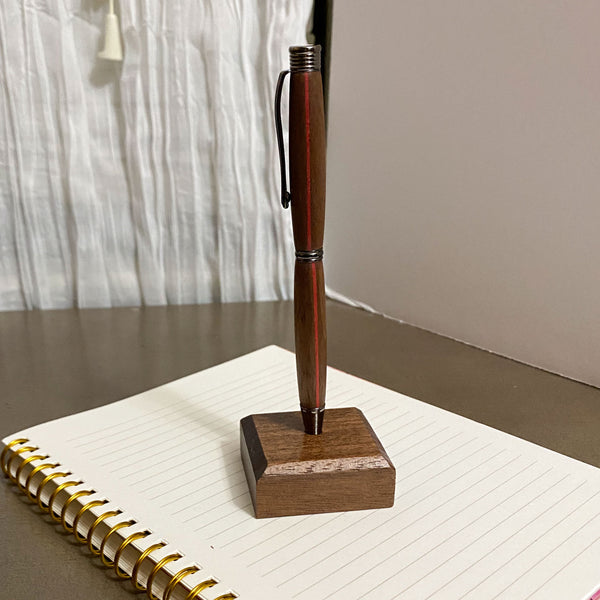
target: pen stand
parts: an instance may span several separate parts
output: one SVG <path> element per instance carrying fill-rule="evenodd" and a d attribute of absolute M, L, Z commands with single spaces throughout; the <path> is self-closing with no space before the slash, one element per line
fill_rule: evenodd
<path fill-rule="evenodd" d="M 395 469 L 378 439 L 361 411 L 355 408 L 326 409 L 322 435 L 305 434 L 300 411 L 251 415 L 241 420 L 241 456 L 256 516 L 260 518 L 392 507 L 394 501 Z"/>

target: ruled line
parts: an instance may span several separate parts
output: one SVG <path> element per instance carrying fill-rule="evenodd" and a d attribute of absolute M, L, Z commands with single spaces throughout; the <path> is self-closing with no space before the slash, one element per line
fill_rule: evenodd
<path fill-rule="evenodd" d="M 587 545 L 579 552 L 574 556 L 557 571 L 553 574 L 547 579 L 535 590 L 527 596 L 524 600 L 528 600 L 535 594 L 542 589 L 553 579 L 563 571 L 583 554 L 589 550 L 593 546 L 600 541 L 600 535 Z M 591 519 L 585 524 L 587 526 L 600 515 L 600 512 Z M 595 600 L 593 599 L 598 596 L 594 594 L 590 600 Z M 552 551 L 555 551 L 559 546 Z"/>
<path fill-rule="evenodd" d="M 504 452 L 506 450 L 501 450 L 494 455 L 485 459 L 464 473 L 445 483 L 432 491 L 427 493 L 425 497 L 434 495 L 440 491 L 473 472 L 477 469 Z M 367 533 L 371 533 L 387 525 L 422 502 L 425 498 L 421 497 L 414 502 L 373 527 Z M 477 449 L 465 457 L 461 457 L 454 463 L 449 466 L 444 467 L 430 478 L 433 478 L 445 471 L 474 456 L 489 447 L 492 444 L 489 444 Z M 395 497 L 395 501 L 419 488 L 429 482 L 424 481 L 419 484 L 401 493 L 397 493 Z M 342 551 L 354 542 L 350 542 L 340 547 L 323 559 L 319 557 L 318 561 L 311 565 L 313 567 L 317 565 L 323 560 L 330 558 L 334 554 Z M 276 567 L 262 575 L 269 575 L 291 562 L 299 557 L 295 557 L 283 563 L 279 563 Z M 351 523 L 346 527 L 329 536 L 328 543 L 334 538 L 349 528 L 355 526 L 355 523 Z M 282 586 L 298 576 L 298 573 L 282 582 L 278 583 L 277 588 Z M 354 559 L 352 563 L 375 549 L 371 548 Z M 432 512 L 444 504 L 443 502 L 430 511 Z M 393 535 L 388 538 L 389 540 L 402 530 L 397 530 Z M 368 516 L 362 521 L 363 525 L 368 520 Z M 382 543 L 388 540 L 384 540 L 379 543 Z M 422 518 L 430 513 L 426 513 Z M 376 514 L 375 510 L 372 514 Z M 411 524 L 415 522 L 414 519 Z"/>
<path fill-rule="evenodd" d="M 159 461 L 152 461 L 149 465 L 144 468 L 139 468 L 139 465 L 147 464 L 151 459 L 164 454 L 167 450 L 174 449 L 181 445 L 182 439 L 180 436 L 171 446 L 164 448 L 157 444 L 151 444 L 155 453 L 148 455 L 144 455 L 141 459 L 139 454 L 135 455 L 138 460 L 134 462 L 128 462 L 123 467 L 115 469 L 116 473 L 125 468 L 133 471 L 128 474 L 122 476 L 123 478 L 136 473 L 141 473 L 150 470 L 150 474 L 140 479 L 131 480 L 132 485 L 136 485 L 142 481 L 153 480 L 157 477 L 154 469 L 158 465 L 178 459 L 176 455 L 170 455 Z M 200 454 L 193 454 L 208 445 L 213 445 L 221 439 L 230 434 L 233 429 L 237 427 L 237 423 L 230 423 L 232 424 L 213 429 L 210 434 L 220 431 L 224 431 L 225 433 L 201 441 L 196 444 L 185 447 L 186 461 L 196 460 Z M 280 400 L 279 396 L 263 399 L 263 408 L 268 409 L 274 405 L 268 400 Z M 347 394 L 345 390 L 340 390 L 336 394 L 332 394 L 333 397 Z M 347 398 L 351 400 L 358 399 L 361 395 L 358 395 Z M 184 477 L 191 469 L 177 476 Z M 197 436 L 197 432 L 189 435 Z M 105 466 L 113 461 L 101 465 Z"/>
<path fill-rule="evenodd" d="M 144 465 L 151 459 L 164 453 L 164 449 L 155 453 L 154 455 L 146 456 L 142 460 L 127 464 L 125 468 L 134 470 L 121 476 L 125 478 L 137 473 L 141 473 L 149 470 L 152 472 L 140 479 L 133 480 L 131 483 L 135 485 L 143 481 L 154 480 L 156 476 L 154 469 L 157 465 L 176 460 L 177 457 L 170 455 L 159 461 L 152 461 L 152 463 L 144 468 L 139 468 L 140 464 Z M 213 444 L 225 435 L 217 437 L 202 441 L 194 445 L 185 447 L 186 462 L 196 460 L 200 454 L 193 454 L 208 444 Z M 333 397 L 345 395 L 346 390 L 341 390 L 336 394 L 332 394 Z M 171 448 L 174 448 L 180 445 L 181 440 L 177 440 Z M 178 477 L 184 477 L 191 469 L 178 475 Z M 348 399 L 358 399 L 361 395 L 354 395 Z M 227 444 L 237 444 L 237 437 L 236 440 L 232 440 Z M 220 453 L 214 460 L 221 458 L 222 454 Z M 154 488 L 156 484 L 153 485 L 143 491 Z M 158 485 L 162 485 L 170 482 L 163 482 Z M 265 408 L 270 408 L 265 402 Z M 381 404 L 377 406 L 387 406 Z M 231 426 L 238 425 L 232 423 Z M 120 469 L 115 470 L 117 473 Z"/>
<path fill-rule="evenodd" d="M 277 546 L 268 554 L 262 556 L 258 559 L 248 565 L 248 566 L 252 566 L 257 563 L 275 554 L 279 553 L 282 548 Z M 313 529 L 307 530 L 305 529 L 300 532 L 298 537 L 291 539 L 286 545 L 290 545 L 298 539 L 308 534 L 310 534 Z M 249 548 L 245 548 L 243 552 L 238 553 L 236 556 L 241 556 L 252 549 L 255 549 L 258 545 L 267 541 L 263 540 L 258 543 L 254 545 Z M 361 515 L 361 520 L 365 519 L 371 515 L 379 513 L 375 509 L 370 511 L 366 512 Z M 396 479 L 398 484 L 409 478 L 414 474 L 412 472 L 404 477 Z M 339 531 L 340 533 L 356 525 L 354 519 L 350 524 Z M 332 521 L 347 513 L 341 513 L 334 517 L 329 521 L 328 520 L 327 526 Z M 322 527 L 322 524 L 317 523 L 314 528 L 314 529 L 318 529 Z M 317 543 L 307 551 L 314 549 L 320 545 L 320 543 Z M 301 525 L 301 522 L 299 521 L 289 527 Z M 396 465 L 398 473 L 400 468 L 405 465 Z M 225 547 L 237 541 L 236 539 L 224 546 Z M 331 536 L 328 537 L 328 543 L 331 538 Z M 409 460 L 404 464 L 408 464 Z M 429 464 L 431 464 L 436 461 L 431 461 L 433 462 Z M 451 439 L 457 436 L 453 436 Z M 402 451 L 398 455 L 402 454 Z M 268 541 L 271 542 L 271 538 Z M 330 556 L 325 558 L 330 558 L 331 554 Z M 276 535 L 280 534 L 278 532 Z M 425 452 L 421 454 L 425 454 Z M 432 437 L 434 436 L 429 436 Z M 430 438 L 425 438 L 428 439 Z M 426 440 L 421 440 L 424 441 Z"/>
<path fill-rule="evenodd" d="M 577 506 L 561 519 L 550 527 L 516 554 L 508 561 L 503 565 L 505 566 L 528 549 L 555 528 L 562 523 L 582 507 L 600 494 L 600 491 L 593 494 L 586 500 Z M 542 557 L 521 575 L 521 578 L 528 573 L 536 566 L 540 564 L 562 545 L 587 526 L 600 515 L 600 512 L 589 519 L 573 532 L 564 540 Z M 515 579 L 490 600 L 494 600 L 519 581 Z"/>
<path fill-rule="evenodd" d="M 127 444 L 116 446 L 113 445 L 111 452 L 107 454 L 102 447 L 103 456 L 117 453 L 139 445 L 140 441 L 130 441 L 140 435 L 147 435 L 148 432 L 158 429 L 171 433 L 178 430 L 180 427 L 171 427 L 176 421 L 185 420 L 181 427 L 191 426 L 190 418 L 195 415 L 210 410 L 210 405 L 203 404 L 199 406 L 195 405 L 188 407 L 192 410 L 187 411 L 166 423 L 162 421 L 157 425 L 143 430 L 134 435 L 126 437 Z M 267 396 L 269 399 L 282 397 L 282 385 L 274 385 L 257 389 L 252 387 L 253 394 L 245 396 L 234 402 L 227 402 L 227 411 L 221 411 L 213 418 L 207 421 L 203 421 L 202 426 L 222 420 L 226 417 L 239 411 L 241 406 L 248 404 L 252 405 L 252 399 L 261 398 L 261 406 L 265 392 L 274 392 L 274 395 Z M 90 454 L 98 451 L 97 447 L 83 452 L 81 454 Z M 287 398 L 294 393 L 291 389 L 283 392 Z M 219 402 L 227 401 L 227 397 L 219 397 Z M 207 401 L 215 398 L 206 398 Z"/>
<path fill-rule="evenodd" d="M 365 595 L 376 590 L 395 577 L 433 552 L 456 536 L 472 526 L 500 506 L 518 494 L 547 473 L 543 473 L 526 485 L 503 498 L 483 513 L 437 543 L 431 548 L 417 557 L 390 576 L 365 592 Z M 532 462 L 480 496 L 458 510 L 436 525 L 393 552 L 386 560 L 379 564 L 386 562 L 430 534 L 438 528 L 450 522 L 458 516 L 463 514 L 483 499 L 497 491 L 536 464 Z M 451 560 L 463 551 L 468 545 L 452 554 L 425 575 L 392 598 L 396 598 Z M 488 530 L 486 534 L 498 527 L 498 524 Z"/>
<path fill-rule="evenodd" d="M 156 452 L 144 458 L 146 460 L 161 453 L 166 449 L 177 447 L 183 442 L 198 436 L 198 425 L 186 434 L 180 434 L 172 445 L 165 448 L 163 446 L 171 441 L 170 437 L 162 442 L 158 443 L 151 436 L 149 439 L 153 450 L 162 448 L 161 452 Z M 261 409 L 267 410 L 279 404 L 283 400 L 287 401 L 291 404 L 294 398 L 294 393 L 290 392 L 288 396 L 282 397 L 281 391 L 277 391 L 274 395 L 265 396 L 261 389 L 255 396 L 261 398 Z M 239 407 L 239 402 L 229 405 L 228 410 L 224 411 L 214 418 L 202 422 L 202 429 L 216 421 L 222 421 L 226 417 L 244 412 L 254 406 L 247 397 L 243 400 L 248 403 L 250 408 L 244 409 Z M 110 456 L 128 449 L 144 446 L 147 440 L 139 440 L 128 446 L 119 448 L 111 452 L 103 452 L 104 457 Z M 210 431 L 211 434 L 215 432 L 237 427 L 237 422 L 229 421 L 218 427 L 214 428 Z M 101 466 L 105 466 L 118 462 L 122 462 L 124 457 L 120 456 L 109 461 L 97 463 Z M 330 394 L 333 398 L 348 392 L 338 389 L 331 389 Z M 348 398 L 348 400 L 354 400 L 359 398 L 361 394 L 359 393 Z M 210 443 L 215 440 L 211 439 L 204 443 Z M 130 467 L 129 463 L 126 468 Z M 169 429 L 169 437 L 171 432 Z"/>
<path fill-rule="evenodd" d="M 221 472 L 234 465 L 240 463 L 236 453 L 235 459 L 218 466 L 210 471 L 205 472 L 201 475 L 193 479 L 185 481 L 184 483 L 161 494 L 151 497 L 153 500 L 170 493 L 176 490 L 185 488 L 186 490 L 184 494 L 173 499 L 164 504 L 160 505 L 161 508 L 164 508 L 179 501 L 184 499 L 195 492 L 205 487 L 205 485 L 197 485 L 192 488 L 188 487 L 193 483 L 196 484 L 206 478 L 216 473 Z M 233 474 L 241 471 L 241 468 L 238 468 L 225 477 L 229 478 Z M 220 480 L 214 478 L 210 481 L 211 487 Z"/>
<path fill-rule="evenodd" d="M 510 519 L 515 515 L 538 500 L 565 480 L 569 476 L 565 476 L 559 480 L 554 482 L 531 499 L 524 504 L 513 511 L 493 527 L 485 531 L 472 541 L 470 545 L 476 543 L 492 531 Z M 431 598 L 438 592 L 444 589 L 450 584 L 479 562 L 479 560 L 470 564 L 457 574 L 441 586 L 435 589 L 430 595 Z M 516 493 L 519 493 L 546 475 L 553 470 L 551 467 L 533 480 L 523 488 Z M 456 553 L 455 555 L 437 566 L 441 566 L 456 556 Z M 428 575 L 431 574 L 432 570 Z"/>
<path fill-rule="evenodd" d="M 559 504 L 578 489 L 583 486 L 586 482 L 584 481 L 575 488 L 563 496 L 557 501 L 527 522 L 524 526 L 519 527 L 519 529 L 511 534 L 511 535 L 495 546 L 476 562 L 479 562 L 494 552 L 508 541 L 513 538 Z M 463 595 L 467 596 L 500 570 L 496 568 L 483 579 L 479 581 L 476 585 L 468 589 Z M 510 563 L 512 558 L 501 565 L 503 567 Z M 567 479 L 570 475 L 566 475 L 563 480 Z"/>
<path fill-rule="evenodd" d="M 204 404 L 190 404 L 186 410 L 177 412 L 170 420 L 155 419 L 153 422 L 159 421 L 158 424 L 138 430 L 132 435 L 128 435 L 126 439 L 128 443 L 123 446 L 116 447 L 115 451 L 121 451 L 136 446 L 140 442 L 132 440 L 140 436 L 147 436 L 148 433 L 158 429 L 162 431 L 168 428 L 169 434 L 173 433 L 184 427 L 188 427 L 195 424 L 189 422 L 195 416 L 210 409 L 210 401 L 218 399 L 220 403 L 227 403 L 228 408 L 235 410 L 221 413 L 210 421 L 206 422 L 203 421 L 202 425 L 219 420 L 231 413 L 236 411 L 238 406 L 260 397 L 266 392 L 276 391 L 280 394 L 283 387 L 277 380 L 273 385 L 266 386 L 261 388 L 255 393 L 249 396 L 245 396 L 236 402 L 229 402 L 227 395 L 222 395 L 207 397 L 203 398 Z M 81 453 L 85 454 L 97 451 L 95 448 Z M 180 421 L 184 421 L 180 426 L 173 426 Z M 190 399 L 186 399 L 186 403 L 190 403 Z M 291 392 L 286 390 L 286 395 Z M 145 421 L 146 426 L 150 421 Z"/>
<path fill-rule="evenodd" d="M 567 477 L 553 483 L 534 498 L 522 506 L 516 509 L 498 523 L 487 529 L 467 545 L 455 552 L 424 575 L 410 585 L 404 588 L 391 599 L 394 600 L 426 578 L 443 566 L 458 556 L 465 550 L 509 520 L 526 507 L 555 487 Z M 485 513 L 445 539 L 438 545 L 398 571 L 393 576 L 388 578 L 379 585 L 382 585 L 397 575 L 423 558 L 442 544 L 445 543 L 457 535 L 506 502 L 540 479 L 553 469 L 550 468 L 523 487 L 517 490 L 512 494 L 495 505 Z M 448 581 L 445 585 L 435 590 L 431 595 L 432 596 L 440 590 L 445 588 L 449 583 Z M 376 586 L 373 590 L 369 590 L 368 594 L 381 586 Z"/>
<path fill-rule="evenodd" d="M 74 444 L 74 447 L 79 447 L 99 441 L 104 442 L 106 437 L 103 432 L 113 430 L 118 427 L 123 427 L 123 433 L 129 429 L 128 425 L 133 422 L 139 421 L 139 414 L 125 421 L 121 421 L 116 425 L 112 425 L 98 429 L 93 430 L 66 440 L 68 442 L 72 442 L 84 438 L 86 443 L 78 444 Z M 265 367 L 256 372 L 250 373 L 235 380 L 236 384 L 248 378 L 261 378 L 265 373 L 271 375 L 273 370 L 275 370 L 275 374 L 286 373 L 286 372 L 293 373 L 293 367 L 285 362 L 281 362 L 271 366 Z M 226 388 L 228 384 L 221 384 L 204 390 L 203 391 L 178 401 L 168 406 L 148 411 L 146 407 L 143 414 L 147 416 L 155 415 L 170 411 L 178 405 L 186 402 L 190 399 L 196 398 L 202 396 L 207 392 L 215 391 L 224 387 Z M 90 436 L 94 436 L 102 433 L 103 434 L 100 440 L 89 440 Z M 158 390 L 161 386 L 150 391 Z M 277 367 L 283 367 L 281 370 Z"/>
<path fill-rule="evenodd" d="M 195 531 L 209 526 L 224 519 L 225 521 L 228 517 L 238 513 L 242 509 L 247 508 L 252 505 L 250 501 L 240 507 L 236 507 L 234 510 L 227 513 L 216 518 L 209 522 L 203 524 L 203 526 Z M 197 517 L 193 517 L 184 521 L 184 523 L 191 521 Z"/>
<path fill-rule="evenodd" d="M 474 441 L 476 441 L 476 437 L 447 452 L 446 456 L 447 456 L 463 448 Z M 355 527 L 356 523 L 353 519 L 352 522 L 346 527 L 337 531 L 334 535 L 330 535 L 328 539 L 331 539 L 342 533 L 351 527 Z M 422 467 L 417 470 L 401 478 L 397 478 L 397 484 L 406 481 L 416 473 L 427 467 Z M 427 482 L 421 482 L 421 483 L 405 492 L 404 494 L 396 495 L 395 500 L 417 489 Z M 228 542 L 224 547 L 234 544 L 245 537 L 245 534 Z M 374 510 L 372 511 L 368 511 L 364 517 L 363 515 L 363 522 L 369 518 L 369 517 L 378 513 L 378 511 Z M 438 459 L 433 459 L 427 466 L 431 465 L 438 461 Z M 464 460 L 463 456 L 456 461 L 455 465 Z M 401 454 L 401 452 L 393 457 L 394 459 Z M 439 473 L 433 475 L 433 477 L 440 474 L 442 471 L 437 472 Z M 309 516 L 304 516 L 302 520 L 309 518 Z M 468 458 L 475 454 L 476 452 L 466 457 Z M 263 527 L 267 525 L 266 522 Z"/>
<path fill-rule="evenodd" d="M 512 460 L 501 465 L 485 475 L 465 488 L 460 489 L 457 493 L 452 496 L 443 498 L 442 502 L 425 513 L 399 529 L 395 529 L 393 533 L 387 537 L 378 541 L 378 547 L 389 541 L 405 530 L 446 505 L 449 502 L 472 490 L 478 485 L 512 462 Z M 506 450 L 502 449 L 494 455 L 486 459 L 467 472 L 437 489 L 434 493 L 442 490 L 466 475 L 471 474 L 498 456 L 506 452 Z M 349 586 L 367 573 L 370 569 L 363 571 L 349 582 L 326 596 L 324 598 L 330 597 L 348 585 Z M 370 548 L 346 563 L 345 568 L 361 559 L 365 556 L 372 553 L 377 548 Z M 325 578 L 321 578 L 320 580 L 314 581 L 300 592 L 292 597 L 297 597 L 316 585 Z M 409 509 L 405 509 L 390 519 L 390 522 Z M 370 533 L 384 524 L 380 524 L 368 533 Z M 295 574 L 288 582 L 297 577 Z M 420 501 L 412 505 L 413 506 L 421 502 Z M 281 587 L 280 583 L 277 587 Z"/>
<path fill-rule="evenodd" d="M 150 500 L 154 500 L 185 487 L 214 473 L 221 471 L 239 461 L 239 453 L 236 441 L 232 441 L 227 444 L 237 446 L 232 450 L 224 455 L 203 463 L 203 468 L 210 464 L 222 460 L 223 456 L 234 457 L 223 462 L 214 468 L 208 471 L 202 471 L 202 474 L 196 477 L 190 479 L 186 478 L 183 482 L 178 485 L 173 485 L 171 481 L 166 481 L 159 485 L 167 485 L 170 487 L 165 491 L 150 497 Z M 182 478 L 195 470 L 191 469 L 180 475 Z M 148 489 L 155 489 L 160 486 L 155 485 Z M 177 498 L 172 501 L 175 502 Z"/>
<path fill-rule="evenodd" d="M 155 466 L 174 460 L 174 456 L 169 456 L 159 461 L 154 461 L 146 467 L 141 469 L 136 466 L 140 462 L 144 464 L 148 461 L 145 459 L 136 463 L 125 465 L 130 470 L 132 466 L 136 467 L 131 471 L 120 476 L 123 478 L 127 478 L 132 475 L 148 471 L 151 471 L 150 475 L 145 476 L 141 479 L 133 480 L 133 484 L 141 483 L 143 481 L 153 480 L 156 476 L 156 474 L 153 470 Z M 206 442 L 199 442 L 201 443 L 186 448 L 186 456 L 188 461 L 196 459 L 199 456 L 192 453 L 204 446 Z M 237 444 L 238 440 L 237 439 L 227 443 Z M 219 454 L 214 460 L 217 460 L 222 456 Z M 152 485 L 143 492 L 155 486 Z M 344 393 L 343 389 L 340 394 L 340 395 Z M 216 440 L 210 440 L 210 442 L 214 442 Z M 357 398 L 360 396 L 356 396 L 353 398 Z M 267 405 L 265 408 L 269 408 Z M 120 469 L 116 469 L 118 472 Z"/>
<path fill-rule="evenodd" d="M 233 455 L 239 455 L 238 440 L 230 440 L 224 447 L 234 446 L 231 450 L 217 456 L 210 460 L 202 462 L 203 467 Z M 165 486 L 169 486 L 169 492 L 178 489 L 186 484 L 185 482 L 178 486 L 172 487 L 172 479 L 177 472 L 174 468 L 170 468 L 169 471 L 171 478 L 158 484 L 154 483 L 148 487 L 139 490 L 144 493 Z M 187 466 L 188 463 L 196 464 L 197 455 L 190 454 L 186 454 L 188 460 L 180 466 Z M 152 479 L 157 475 L 154 471 L 151 475 L 137 482 L 138 483 Z M 189 468 L 181 474 L 176 475 L 177 478 L 185 476 L 194 470 Z M 153 463 L 155 465 L 170 461 L 174 457 L 169 457 L 161 461 Z M 159 493 L 158 495 L 151 497 L 151 499 L 155 499 L 161 496 Z M 127 475 L 122 476 L 127 478 Z"/>

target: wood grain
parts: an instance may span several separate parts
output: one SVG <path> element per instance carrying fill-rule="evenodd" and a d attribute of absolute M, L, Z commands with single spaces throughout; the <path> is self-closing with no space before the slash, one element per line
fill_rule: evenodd
<path fill-rule="evenodd" d="M 292 72 L 290 82 L 290 138 L 289 142 L 291 206 L 295 248 L 297 253 L 322 249 L 324 233 L 325 203 L 325 163 L 326 143 L 323 95 L 321 75 L 319 71 L 307 72 Z M 326 339 L 325 291 L 322 261 L 322 257 L 314 262 L 306 262 L 297 257 L 296 261 L 294 287 L 296 358 L 300 403 L 303 409 L 324 408 L 325 404 L 327 358 L 326 353 Z M 307 418 L 305 432 L 315 434 L 320 432 L 317 421 Z"/>
<path fill-rule="evenodd" d="M 322 248 L 324 232 L 326 184 L 326 137 L 323 94 L 321 75 L 319 71 L 303 73 L 290 73 L 289 147 L 290 191 L 295 250 L 312 250 Z"/>
<path fill-rule="evenodd" d="M 295 342 L 298 387 L 302 406 L 310 408 L 321 407 L 325 405 L 327 354 L 326 314 L 323 266 L 321 261 L 310 263 L 296 261 L 294 283 Z"/>
<path fill-rule="evenodd" d="M 276 413 L 249 416 L 241 420 L 241 454 L 256 517 L 260 518 L 391 507 L 394 501 L 395 481 L 395 469 L 377 437 L 361 411 L 355 408 L 328 409 L 325 418 L 323 433 L 317 437 L 304 434 L 300 412 Z"/>

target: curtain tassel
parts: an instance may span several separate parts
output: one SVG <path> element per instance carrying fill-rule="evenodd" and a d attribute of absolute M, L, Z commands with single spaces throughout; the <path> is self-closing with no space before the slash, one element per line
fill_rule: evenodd
<path fill-rule="evenodd" d="M 104 48 L 99 52 L 98 57 L 104 59 L 116 61 L 123 61 L 123 52 L 121 40 L 121 35 L 118 17 L 115 12 L 114 5 L 114 0 L 110 0 L 109 7 L 109 11 L 106 16 L 105 29 Z"/>

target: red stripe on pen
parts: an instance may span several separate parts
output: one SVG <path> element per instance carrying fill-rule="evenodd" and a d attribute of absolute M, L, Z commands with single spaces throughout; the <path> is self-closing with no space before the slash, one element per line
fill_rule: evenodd
<path fill-rule="evenodd" d="M 307 234 L 307 245 L 309 250 L 312 250 L 312 242 L 311 229 L 312 225 L 311 212 L 311 166 L 310 161 L 311 157 L 310 152 L 310 114 L 309 91 L 309 78 L 308 73 L 304 73 L 304 80 L 305 127 L 306 137 L 306 202 Z M 319 361 L 319 341 L 318 304 L 316 264 L 312 263 L 311 268 L 312 272 L 313 302 L 314 337 L 315 353 L 315 391 L 316 407 L 320 408 L 320 384 Z"/>
<path fill-rule="evenodd" d="M 308 73 L 304 73 L 304 98 L 305 110 L 306 160 L 306 197 L 307 241 L 308 249 L 312 251 L 311 228 L 311 186 L 310 143 L 310 122 L 309 99 L 309 84 Z"/>
<path fill-rule="evenodd" d="M 319 336 L 318 319 L 318 306 L 317 281 L 316 262 L 311 263 L 312 271 L 313 297 L 314 336 L 315 338 L 315 370 L 316 400 L 316 407 L 319 408 L 321 403 L 320 400 L 320 384 L 319 361 L 319 347 L 318 340 Z"/>

